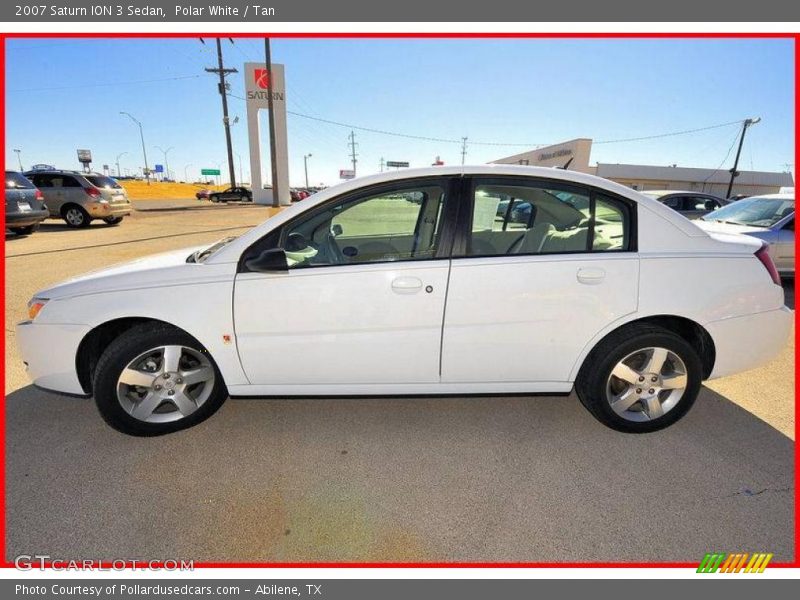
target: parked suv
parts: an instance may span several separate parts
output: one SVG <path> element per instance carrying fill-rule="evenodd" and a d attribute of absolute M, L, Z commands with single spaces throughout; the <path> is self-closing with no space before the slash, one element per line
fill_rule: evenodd
<path fill-rule="evenodd" d="M 131 204 L 124 189 L 115 179 L 96 173 L 84 173 L 76 171 L 55 170 L 27 171 L 25 174 L 42 193 L 51 218 L 63 218 L 69 227 L 79 228 L 88 226 L 93 219 L 100 219 L 110 225 L 118 225 L 131 211 Z"/>
<path fill-rule="evenodd" d="M 43 202 L 42 193 L 26 178 L 20 173 L 12 171 L 5 171 L 5 208 L 6 228 L 19 235 L 29 235 L 37 230 L 41 221 L 48 217 L 48 211 Z"/>

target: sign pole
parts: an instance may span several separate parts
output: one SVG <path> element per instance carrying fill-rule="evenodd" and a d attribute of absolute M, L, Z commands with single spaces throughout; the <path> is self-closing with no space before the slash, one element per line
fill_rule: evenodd
<path fill-rule="evenodd" d="M 271 55 L 270 38 L 265 37 L 265 63 L 267 71 L 267 89 L 269 133 L 271 172 L 273 198 L 273 206 L 277 207 L 280 206 L 280 200 L 281 196 L 280 183 L 278 175 L 275 124 L 273 89 L 273 77 Z"/>

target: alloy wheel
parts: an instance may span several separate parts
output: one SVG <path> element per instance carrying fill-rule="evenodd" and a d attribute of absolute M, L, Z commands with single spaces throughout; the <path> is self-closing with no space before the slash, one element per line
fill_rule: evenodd
<path fill-rule="evenodd" d="M 631 353 L 618 362 L 609 375 L 606 386 L 606 397 L 612 410 L 623 419 L 636 422 L 650 421 L 661 417 L 675 407 L 683 396 L 688 384 L 687 369 L 682 359 L 674 352 L 662 347 L 648 347 Z"/>
<path fill-rule="evenodd" d="M 151 349 L 134 358 L 119 375 L 117 386 L 117 398 L 123 409 L 132 417 L 148 423 L 165 423 L 180 420 L 192 414 L 204 404 L 214 390 L 215 372 L 207 356 L 195 349 L 177 345 L 169 345 Z"/>

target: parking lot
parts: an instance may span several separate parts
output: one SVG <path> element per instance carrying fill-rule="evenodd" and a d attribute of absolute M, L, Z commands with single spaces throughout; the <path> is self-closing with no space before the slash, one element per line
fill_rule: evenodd
<path fill-rule="evenodd" d="M 153 439 L 129 438 L 106 427 L 91 401 L 42 392 L 29 385 L 16 350 L 13 325 L 24 318 L 26 303 L 36 290 L 73 275 L 146 254 L 206 243 L 243 232 L 274 212 L 259 206 L 216 206 L 193 210 L 177 210 L 197 203 L 147 203 L 117 228 L 96 224 L 85 230 L 69 230 L 60 221 L 49 221 L 31 238 L 6 237 L 6 350 L 7 556 L 40 553 L 72 558 L 182 558 L 206 561 L 491 561 L 514 562 L 569 561 L 699 561 L 707 551 L 769 551 L 781 562 L 793 559 L 794 342 L 775 360 L 758 370 L 708 383 L 688 417 L 666 431 L 638 436 L 615 433 L 595 421 L 574 397 L 544 397 L 284 399 L 228 401 L 214 417 L 189 431 Z M 795 304 L 791 287 L 787 285 L 787 304 Z"/>

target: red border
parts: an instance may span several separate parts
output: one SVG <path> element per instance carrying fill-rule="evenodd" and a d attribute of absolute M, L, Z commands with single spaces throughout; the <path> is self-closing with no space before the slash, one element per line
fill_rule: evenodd
<path fill-rule="evenodd" d="M 733 33 L 653 32 L 649 33 L 629 32 L 603 33 L 596 32 L 576 33 L 549 32 L 533 33 L 492 32 L 488 33 L 445 32 L 403 33 L 396 32 L 370 33 L 357 32 L 349 33 L 334 32 L 326 33 L 270 33 L 216 32 L 167 33 L 0 33 L 0 63 L 5 74 L 5 40 L 12 38 L 184 38 L 201 37 L 270 38 L 389 39 L 509 39 L 532 38 L 561 39 L 643 38 L 660 39 L 732 39 L 747 38 L 794 39 L 795 46 L 795 161 L 800 152 L 800 124 L 797 119 L 800 112 L 800 33 L 777 32 Z M 486 563 L 464 562 L 403 563 L 311 562 L 276 563 L 236 562 L 195 562 L 195 568 L 691 568 L 696 569 L 698 562 L 663 562 L 659 563 L 631 562 L 498 562 Z M 795 358 L 795 540 L 795 556 L 793 562 L 771 563 L 769 567 L 784 568 L 800 568 L 798 549 L 800 542 L 800 510 L 798 506 L 796 484 L 800 470 L 800 450 L 796 442 L 800 432 L 800 424 L 797 419 L 800 369 Z M 15 568 L 6 560 L 5 485 L 5 393 L 0 408 L 0 511 L 3 517 L 0 521 L 0 568 Z M 0 127 L 0 135 L 4 142 L 0 157 L 5 166 L 5 76 L 0 79 L 0 113 L 3 117 Z M 0 276 L 5 287 L 5 253 L 0 263 Z M 110 567 L 111 563 L 104 561 L 90 561 L 94 568 Z M 800 340 L 795 313 L 795 348 Z M 0 300 L 0 307 L 5 311 L 5 293 Z M 5 383 L 5 362 L 0 370 Z M 5 335 L 0 345 L 5 353 Z M 4 224 L 4 212 L 0 220 Z"/>

